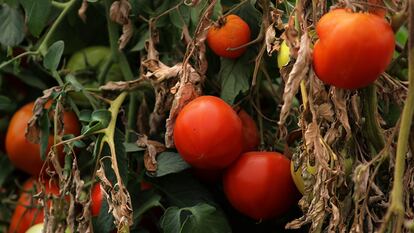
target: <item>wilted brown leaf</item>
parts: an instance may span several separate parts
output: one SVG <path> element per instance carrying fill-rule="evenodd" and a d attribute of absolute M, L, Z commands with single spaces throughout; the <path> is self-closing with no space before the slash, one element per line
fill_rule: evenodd
<path fill-rule="evenodd" d="M 335 112 L 337 117 L 342 124 L 345 129 L 346 133 L 347 133 L 345 137 L 349 139 L 352 135 L 351 128 L 349 123 L 347 105 L 347 101 L 349 98 L 350 92 L 343 89 L 332 87 L 331 86 L 331 91 L 332 101 L 335 107 Z"/>
<path fill-rule="evenodd" d="M 87 0 L 83 0 L 82 3 L 81 7 L 79 8 L 78 13 L 79 17 L 81 18 L 83 22 L 86 22 L 87 16 L 86 17 L 86 13 L 88 6 L 88 2 Z"/>
<path fill-rule="evenodd" d="M 304 33 L 301 39 L 301 43 L 299 51 L 298 57 L 289 76 L 289 78 L 285 86 L 283 96 L 283 104 L 280 115 L 280 119 L 278 123 L 279 125 L 283 125 L 285 123 L 286 119 L 289 114 L 293 98 L 296 94 L 299 88 L 300 83 L 305 77 L 309 69 L 311 52 L 310 49 L 310 41 L 308 37 L 307 33 Z"/>
<path fill-rule="evenodd" d="M 157 165 L 156 156 L 160 153 L 166 150 L 166 149 L 165 145 L 157 141 L 151 140 L 150 141 L 146 135 L 141 135 L 136 142 L 139 147 L 146 148 L 146 150 L 144 154 L 144 164 L 147 171 L 153 173 L 157 171 Z"/>
<path fill-rule="evenodd" d="M 122 34 L 119 39 L 118 41 L 119 45 L 119 50 L 122 50 L 127 44 L 132 37 L 133 35 L 133 30 L 134 28 L 131 20 L 129 19 L 128 19 L 126 24 L 123 25 L 122 30 Z"/>
<path fill-rule="evenodd" d="M 123 25 L 128 24 L 129 18 L 129 13 L 131 9 L 131 6 L 128 0 L 121 0 L 113 2 L 110 8 L 110 16 L 111 20 L 121 25 Z"/>

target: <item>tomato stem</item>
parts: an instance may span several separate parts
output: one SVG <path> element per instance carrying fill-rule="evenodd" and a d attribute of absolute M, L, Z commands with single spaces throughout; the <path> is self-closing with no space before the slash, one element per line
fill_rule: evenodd
<path fill-rule="evenodd" d="M 393 185 L 390 196 L 390 205 L 386 214 L 384 223 L 380 232 L 384 232 L 389 223 L 390 219 L 394 216 L 397 218 L 394 224 L 394 229 L 399 232 L 401 232 L 405 211 L 403 185 L 403 179 L 405 168 L 405 163 L 407 152 L 411 126 L 414 113 L 414 0 L 409 0 L 409 5 L 408 9 L 409 15 L 409 40 L 408 44 L 409 46 L 408 58 L 409 62 L 409 86 L 408 93 L 402 114 L 400 129 L 398 137 L 394 171 L 394 178 Z"/>
<path fill-rule="evenodd" d="M 373 146 L 378 153 L 383 148 L 385 143 L 384 140 L 382 132 L 381 134 L 381 129 L 376 117 L 377 113 L 377 107 L 378 103 L 377 98 L 376 88 L 375 84 L 372 84 L 366 88 L 362 90 L 362 94 L 363 114 L 365 118 L 364 131 L 368 140 Z"/>

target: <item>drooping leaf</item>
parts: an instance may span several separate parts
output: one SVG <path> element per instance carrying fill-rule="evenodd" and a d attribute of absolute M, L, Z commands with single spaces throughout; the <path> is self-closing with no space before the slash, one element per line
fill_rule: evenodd
<path fill-rule="evenodd" d="M 240 92 L 246 92 L 249 88 L 249 79 L 251 72 L 252 68 L 245 64 L 245 59 L 241 58 L 236 60 L 221 58 L 221 67 L 219 75 L 221 82 L 221 98 L 230 104 L 233 104 L 235 99 Z"/>
<path fill-rule="evenodd" d="M 163 176 L 168 174 L 180 172 L 190 167 L 190 165 L 183 160 L 181 156 L 177 153 L 166 151 L 168 152 L 163 152 L 157 156 L 157 160 L 158 166 L 155 176 L 158 177 Z"/>
<path fill-rule="evenodd" d="M 46 25 L 48 18 L 50 14 L 52 5 L 50 0 L 20 0 L 21 3 L 26 13 L 27 20 L 27 24 L 30 31 L 35 37 L 39 36 Z"/>
<path fill-rule="evenodd" d="M 44 59 L 43 63 L 44 67 L 52 71 L 58 70 L 57 69 L 62 56 L 64 49 L 64 42 L 60 40 L 52 44 L 46 53 Z"/>
<path fill-rule="evenodd" d="M 11 7 L 6 4 L 0 4 L 0 43 L 5 46 L 9 46 L 13 47 L 19 44 L 23 41 L 24 37 L 24 21 L 23 17 L 17 8 Z"/>
<path fill-rule="evenodd" d="M 6 96 L 0 95 L 0 111 L 8 112 L 12 112 L 17 106 L 16 105 L 10 98 Z"/>
<path fill-rule="evenodd" d="M 216 233 L 227 233 L 232 231 L 223 213 L 212 206 L 204 203 L 201 203 L 194 206 L 186 208 L 179 209 L 178 207 L 172 207 L 168 208 L 161 220 L 161 226 L 165 233 L 177 233 L 175 232 L 184 233 L 190 233 L 194 232 L 203 233 L 211 232 Z"/>

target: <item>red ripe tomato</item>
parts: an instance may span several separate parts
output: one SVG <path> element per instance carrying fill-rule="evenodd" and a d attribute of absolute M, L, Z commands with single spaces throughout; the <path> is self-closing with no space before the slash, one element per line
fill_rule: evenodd
<path fill-rule="evenodd" d="M 281 154 L 276 152 L 249 152 L 243 154 L 238 160 L 229 167 L 223 177 L 224 191 L 232 206 L 242 213 L 256 220 L 267 219 L 279 216 L 289 210 L 295 203 L 299 195 L 291 176 L 290 171 L 290 160 L 285 157 Z"/>
<path fill-rule="evenodd" d="M 251 117 L 249 114 L 247 114 L 244 110 L 240 110 L 238 114 L 242 122 L 243 130 L 243 152 L 253 151 L 256 150 L 260 142 L 260 139 L 258 129 L 255 122 Z"/>
<path fill-rule="evenodd" d="M 226 167 L 234 161 L 240 154 L 242 150 L 242 123 L 236 112 L 226 103 L 222 99 L 212 96 L 201 96 L 192 101 L 183 108 L 176 119 L 174 130 L 174 141 L 178 151 L 185 161 L 197 168 L 214 170 Z"/>
<path fill-rule="evenodd" d="M 364 87 L 374 82 L 386 68 L 392 59 L 395 45 L 394 35 L 392 29 L 385 19 L 373 14 L 365 13 L 353 13 L 349 10 L 343 9 L 337 9 L 328 13 L 321 18 L 317 25 L 317 32 L 319 39 L 314 46 L 313 61 L 313 66 L 318 77 L 324 82 L 340 88 L 353 89 Z"/>
<path fill-rule="evenodd" d="M 208 45 L 213 51 L 213 52 L 219 56 L 233 59 L 239 57 L 246 51 L 247 47 L 240 48 L 236 50 L 231 51 L 226 49 L 232 48 L 236 48 L 249 42 L 251 34 L 249 25 L 242 19 L 239 16 L 230 14 L 222 21 L 224 22 L 219 22 L 218 26 L 213 25 L 209 30 L 207 36 L 207 41 Z"/>
<path fill-rule="evenodd" d="M 40 145 L 29 142 L 25 137 L 25 133 L 28 122 L 32 116 L 32 110 L 34 106 L 34 102 L 30 102 L 21 108 L 12 116 L 6 135 L 6 152 L 11 162 L 18 168 L 34 176 L 38 176 L 44 163 L 41 159 L 40 152 Z M 74 113 L 65 111 L 63 116 L 64 124 L 64 133 L 78 135 L 80 131 L 78 120 Z M 53 142 L 53 135 L 49 135 L 48 152 Z M 63 147 L 58 148 L 60 158 L 63 163 Z"/>
<path fill-rule="evenodd" d="M 13 213 L 8 231 L 8 233 L 25 233 L 31 226 L 44 221 L 44 217 L 43 208 L 41 209 L 37 199 L 33 199 L 32 195 L 40 191 L 40 184 L 33 178 L 31 178 L 24 183 L 22 192 L 18 200 L 17 205 Z M 59 195 L 59 188 L 53 183 L 45 182 L 46 190 L 46 194 L 52 194 Z M 51 205 L 51 201 L 46 204 Z"/>
<path fill-rule="evenodd" d="M 91 207 L 91 212 L 92 216 L 98 216 L 100 212 L 102 205 L 103 195 L 100 184 L 98 183 L 97 183 L 93 186 L 91 196 L 92 200 Z"/>

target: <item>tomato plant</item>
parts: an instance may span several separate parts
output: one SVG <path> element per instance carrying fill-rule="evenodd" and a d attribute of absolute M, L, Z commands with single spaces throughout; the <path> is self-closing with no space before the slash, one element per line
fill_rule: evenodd
<path fill-rule="evenodd" d="M 48 232 L 63 233 L 66 226 L 77 232 L 225 233 L 232 232 L 400 232 L 411 231 L 414 202 L 412 198 L 414 164 L 413 159 L 414 145 L 412 125 L 414 102 L 413 26 L 414 1 L 397 0 L 325 1 L 314 4 L 304 0 L 259 1 L 237 0 L 94 0 L 8 0 L 0 2 L 0 146 L 0 232 L 7 232 L 10 224 L 15 227 L 15 215 L 24 216 L 23 208 L 30 214 L 36 209 L 40 217 L 28 216 L 33 224 L 43 222 Z M 40 203 L 51 204 L 50 197 L 40 192 L 30 205 L 14 205 L 23 194 L 18 193 L 29 174 L 43 180 L 53 180 L 60 188 L 58 197 L 53 198 L 53 209 L 38 208 Z M 39 103 L 33 112 L 33 102 Z M 39 232 L 42 225 L 33 227 Z"/>
<path fill-rule="evenodd" d="M 195 167 L 203 169 L 219 169 L 224 168 L 234 161 L 240 154 L 242 150 L 242 124 L 240 119 L 237 114 L 229 105 L 219 98 L 212 96 L 203 96 L 195 99 L 185 106 L 180 112 L 176 120 L 174 131 L 174 142 L 178 151 L 185 161 Z"/>
<path fill-rule="evenodd" d="M 239 211 L 257 220 L 270 218 L 282 215 L 288 211 L 295 203 L 298 198 L 297 190 L 290 174 L 290 161 L 280 153 L 274 152 L 247 152 L 242 155 L 232 166 L 230 166 L 224 175 L 223 182 L 225 193 L 231 204 Z"/>
<path fill-rule="evenodd" d="M 6 134 L 6 152 L 11 162 L 18 168 L 34 176 L 38 176 L 44 163 L 41 158 L 40 151 L 40 145 L 29 142 L 25 137 L 25 133 L 28 122 L 31 118 L 33 113 L 32 112 L 34 105 L 34 101 L 25 105 L 16 111 L 12 117 Z M 78 135 L 80 131 L 78 120 L 76 116 L 73 112 L 66 111 L 63 116 L 64 126 L 64 133 Z M 53 143 L 53 137 L 51 134 L 49 137 L 48 151 Z M 62 161 L 64 155 L 62 151 L 62 147 L 58 148 L 60 159 Z"/>
<path fill-rule="evenodd" d="M 376 15 L 365 13 L 354 13 L 349 10 L 343 9 L 337 9 L 328 13 L 321 18 L 317 25 L 317 31 L 319 38 L 314 47 L 313 62 L 315 72 L 322 81 L 340 88 L 353 89 L 364 87 L 374 82 L 387 67 L 392 58 L 395 44 L 394 38 L 394 34 L 390 25 L 382 18 Z"/>
<path fill-rule="evenodd" d="M 207 42 L 209 46 L 217 55 L 222 57 L 235 59 L 239 57 L 246 51 L 246 47 L 238 48 L 241 46 L 249 42 L 251 34 L 249 25 L 242 19 L 238 16 L 232 14 L 227 16 L 223 19 L 218 21 L 218 25 L 213 27 L 209 29 L 207 36 Z M 229 50 L 234 49 L 236 50 Z"/>
<path fill-rule="evenodd" d="M 40 185 L 34 178 L 30 178 L 23 185 L 21 193 L 14 211 L 12 216 L 8 232 L 11 233 L 24 233 L 33 225 L 40 223 L 44 221 L 44 214 L 38 200 L 33 198 L 33 195 L 40 192 Z M 46 188 L 46 194 L 51 195 L 55 195 L 59 194 L 59 188 L 53 183 L 45 182 L 44 184 Z M 48 202 L 47 205 L 51 205 L 51 202 Z"/>

